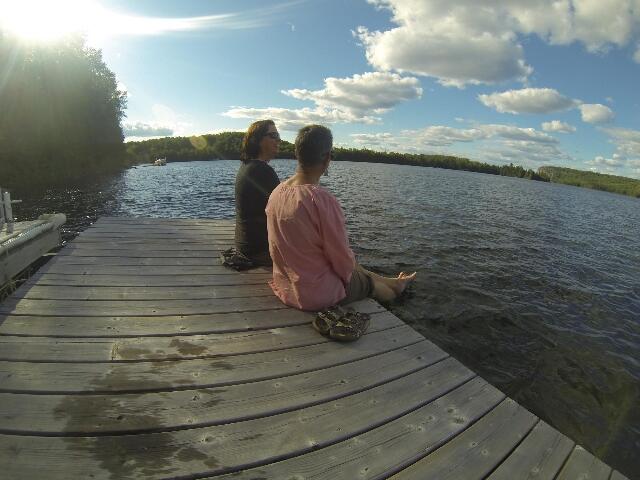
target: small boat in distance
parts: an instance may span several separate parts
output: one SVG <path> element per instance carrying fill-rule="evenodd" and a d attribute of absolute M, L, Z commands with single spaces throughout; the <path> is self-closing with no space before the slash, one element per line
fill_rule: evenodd
<path fill-rule="evenodd" d="M 154 161 L 153 165 L 158 166 L 163 166 L 167 164 L 167 162 L 166 157 L 162 158 L 159 158 Z"/>

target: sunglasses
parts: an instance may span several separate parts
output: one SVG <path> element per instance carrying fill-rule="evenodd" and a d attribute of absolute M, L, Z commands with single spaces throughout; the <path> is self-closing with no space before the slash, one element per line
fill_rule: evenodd
<path fill-rule="evenodd" d="M 270 138 L 275 140 L 279 140 L 281 139 L 279 133 L 277 132 L 269 132 L 265 134 L 266 137 L 270 137 Z"/>

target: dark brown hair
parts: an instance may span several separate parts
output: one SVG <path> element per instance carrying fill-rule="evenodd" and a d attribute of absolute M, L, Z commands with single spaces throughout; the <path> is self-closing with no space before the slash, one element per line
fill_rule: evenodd
<path fill-rule="evenodd" d="M 313 167 L 323 163 L 325 155 L 331 151 L 333 144 L 333 139 L 331 130 L 326 127 L 319 125 L 308 125 L 299 130 L 298 134 L 295 141 L 295 155 L 300 165 L 304 167 Z"/>
<path fill-rule="evenodd" d="M 241 160 L 244 162 L 258 158 L 260 151 L 260 141 L 267 133 L 270 126 L 275 126 L 274 120 L 262 120 L 252 123 L 249 127 L 243 139 L 241 149 Z"/>

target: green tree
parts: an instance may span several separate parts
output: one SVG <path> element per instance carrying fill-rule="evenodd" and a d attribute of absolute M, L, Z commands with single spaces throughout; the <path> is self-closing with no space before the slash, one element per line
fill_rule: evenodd
<path fill-rule="evenodd" d="M 116 77 L 105 64 L 100 51 L 86 46 L 84 37 L 70 36 L 51 44 L 27 43 L 0 31 L 0 172 L 4 186 L 18 186 L 26 184 L 48 183 L 80 178 L 90 174 L 100 174 L 121 168 L 124 160 L 124 149 L 121 122 L 125 115 L 126 93 L 118 90 Z"/>

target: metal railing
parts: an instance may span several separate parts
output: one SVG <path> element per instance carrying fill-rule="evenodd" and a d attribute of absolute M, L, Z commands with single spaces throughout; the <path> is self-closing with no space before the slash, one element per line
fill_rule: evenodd
<path fill-rule="evenodd" d="M 0 187 L 0 229 L 3 229 L 5 222 L 9 228 L 13 225 L 14 221 L 13 215 L 12 204 L 20 203 L 22 200 L 12 200 L 9 192 Z"/>

